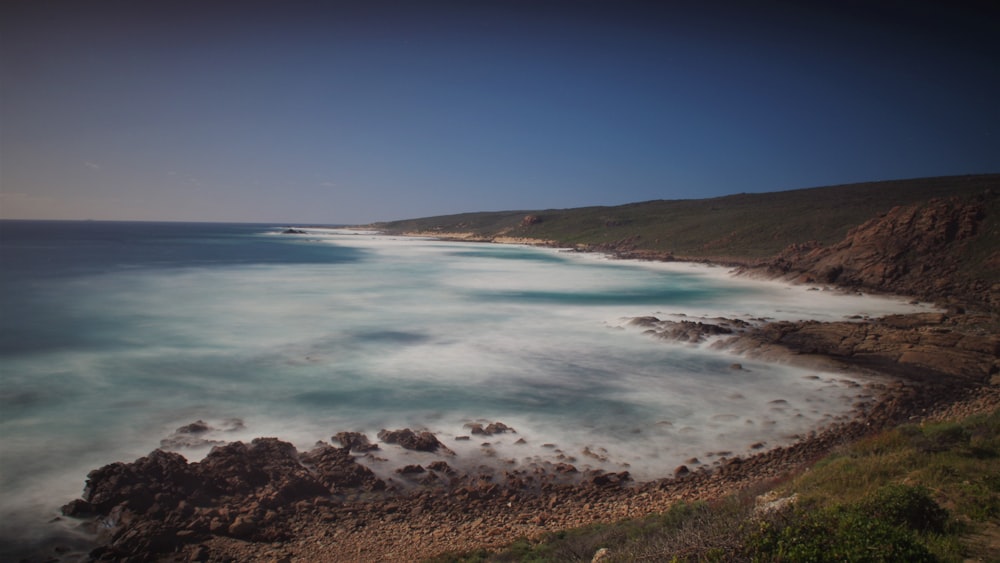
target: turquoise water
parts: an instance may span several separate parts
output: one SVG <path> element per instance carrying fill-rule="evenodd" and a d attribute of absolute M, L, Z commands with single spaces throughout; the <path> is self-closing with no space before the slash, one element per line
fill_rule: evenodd
<path fill-rule="evenodd" d="M 774 446 L 848 411 L 855 392 L 832 376 L 739 359 L 707 348 L 666 344 L 626 325 L 627 316 L 671 314 L 823 319 L 906 310 L 909 306 L 898 300 L 835 296 L 731 277 L 716 269 L 609 260 L 550 249 L 385 237 L 349 231 L 310 229 L 306 235 L 283 235 L 281 226 L 265 225 L 0 221 L 0 445 L 1 535 L 22 538 L 50 534 L 58 507 L 79 495 L 89 469 L 147 454 L 181 426 L 200 419 L 212 424 L 215 441 L 277 435 L 305 448 L 342 430 L 361 430 L 373 437 L 380 428 L 418 427 L 433 430 L 458 453 L 456 464 L 481 462 L 479 443 L 455 442 L 467 421 L 501 420 L 519 431 L 491 445 L 498 458 L 524 464 L 551 459 L 550 442 L 585 466 L 631 470 L 639 479 L 668 475 L 683 459 L 721 450 L 743 451 L 761 439 Z M 199 459 L 207 448 L 178 448 L 189 459 Z M 606 453 L 607 462 L 579 455 L 584 448 Z M 744 363 L 744 371 L 729 369 L 734 360 Z M 387 451 L 386 456 L 418 455 Z M 528 446 L 512 445 L 521 436 Z"/>

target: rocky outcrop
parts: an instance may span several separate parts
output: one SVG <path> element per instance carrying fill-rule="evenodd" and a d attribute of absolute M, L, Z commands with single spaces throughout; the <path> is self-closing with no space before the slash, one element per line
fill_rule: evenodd
<path fill-rule="evenodd" d="M 379 449 L 379 445 L 370 443 L 367 435 L 357 432 L 338 432 L 332 439 L 340 444 L 346 449 L 353 452 L 367 452 Z"/>
<path fill-rule="evenodd" d="M 981 236 L 994 236 L 980 231 L 989 210 L 995 207 L 998 194 L 989 190 L 975 199 L 935 199 L 915 205 L 897 207 L 849 231 L 844 240 L 829 247 L 815 243 L 803 243 L 792 245 L 764 265 L 767 272 L 809 283 L 825 283 L 936 300 L 967 302 L 993 309 L 1000 305 L 1000 251 L 992 248 L 992 257 L 982 262 L 985 271 L 970 272 L 963 269 L 968 255 Z"/>
<path fill-rule="evenodd" d="M 490 436 L 497 434 L 510 432 L 511 433 L 517 433 L 514 429 L 501 422 L 497 421 L 488 424 L 484 427 L 482 423 L 467 423 L 463 426 L 469 430 L 471 434 L 476 435 Z"/>
<path fill-rule="evenodd" d="M 993 376 L 1000 372 L 1000 334 L 996 329 L 998 320 L 989 315 L 947 315 L 940 312 L 909 315 L 898 315 L 861 322 L 779 322 L 764 324 L 720 345 L 747 355 L 773 358 L 784 354 L 822 356 L 856 367 L 870 369 L 915 381 L 955 384 L 987 384 Z"/>
<path fill-rule="evenodd" d="M 301 456 L 291 444 L 272 438 L 258 438 L 247 444 L 236 442 L 214 448 L 201 462 L 189 463 L 180 454 L 158 450 L 131 463 L 115 463 L 90 472 L 82 498 L 69 503 L 63 510 L 66 515 L 79 517 L 98 516 L 105 529 L 100 539 L 105 544 L 91 555 L 96 559 L 115 560 L 134 557 L 138 560 L 152 560 L 155 554 L 171 552 L 218 535 L 261 541 L 277 541 L 287 535 L 283 514 L 293 511 L 297 503 L 349 493 L 384 489 L 386 485 L 365 467 L 358 464 L 346 450 L 323 445 Z"/>
<path fill-rule="evenodd" d="M 711 337 L 731 335 L 745 330 L 752 325 L 744 320 L 722 318 L 706 319 L 694 321 L 690 320 L 682 320 L 678 321 L 664 320 L 651 316 L 630 318 L 628 325 L 646 328 L 645 332 L 665 340 L 689 343 L 702 343 Z"/>
<path fill-rule="evenodd" d="M 454 453 L 441 443 L 433 433 L 427 431 L 423 431 L 418 433 L 408 428 L 399 430 L 381 430 L 378 434 L 378 438 L 384 442 L 390 444 L 395 444 L 407 449 L 418 451 Z"/>

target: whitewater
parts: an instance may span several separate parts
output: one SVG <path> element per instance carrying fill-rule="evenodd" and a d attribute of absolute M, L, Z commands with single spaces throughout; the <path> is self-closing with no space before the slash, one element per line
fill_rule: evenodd
<path fill-rule="evenodd" d="M 293 235 L 274 225 L 0 221 L 0 486 L 0 537 L 7 542 L 44 538 L 67 521 L 52 522 L 62 505 L 80 495 L 88 471 L 112 462 L 132 460 L 162 446 L 197 461 L 216 443 L 274 435 L 304 450 L 340 431 L 364 431 L 372 440 L 381 428 L 428 429 L 457 454 L 454 465 L 494 462 L 515 466 L 566 459 L 581 468 L 628 469 L 637 480 L 666 476 L 685 460 L 784 444 L 849 414 L 860 393 L 851 375 L 748 360 L 710 347 L 664 342 L 627 323 L 631 317 L 846 320 L 929 309 L 898 298 L 843 293 L 733 276 L 727 269 L 703 265 L 626 261 L 556 249 L 386 236 L 359 230 L 299 227 Z M 468 423 L 502 421 L 518 432 L 468 441 Z M 200 420 L 211 430 L 188 441 L 176 430 Z M 389 479 L 398 459 L 364 462 Z M 424 455 L 385 448 L 383 458 Z"/>

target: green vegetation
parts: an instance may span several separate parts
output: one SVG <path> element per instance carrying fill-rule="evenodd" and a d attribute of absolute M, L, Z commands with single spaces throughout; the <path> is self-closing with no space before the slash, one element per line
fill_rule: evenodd
<path fill-rule="evenodd" d="M 801 562 L 849 561 L 883 562 L 898 561 L 1000 561 L 1000 408 L 989 415 L 976 415 L 957 422 L 902 426 L 842 448 L 799 475 L 772 488 L 769 498 L 796 498 L 795 503 L 768 511 L 757 509 L 755 499 L 763 490 L 746 491 L 714 503 L 679 503 L 663 514 L 611 524 L 603 524 L 549 534 L 535 541 L 520 540 L 497 554 L 484 551 L 438 556 L 433 562 L 560 561 L 589 561 L 601 547 L 609 551 L 601 561 L 764 561 Z"/>
<path fill-rule="evenodd" d="M 562 245 L 615 245 L 624 241 L 635 250 L 689 257 L 744 260 L 773 256 L 791 244 L 812 241 L 829 244 L 841 241 L 850 229 L 900 205 L 908 205 L 936 198 L 956 196 L 970 197 L 1000 186 L 1000 174 L 877 182 L 756 194 L 742 194 L 702 200 L 651 201 L 612 207 L 594 207 L 558 210 L 483 212 L 381 223 L 373 226 L 389 232 L 471 233 L 487 239 L 500 235 L 557 242 Z M 973 269 L 995 251 L 1000 232 L 993 222 L 987 228 L 989 236 L 975 250 L 978 260 L 969 263 Z"/>

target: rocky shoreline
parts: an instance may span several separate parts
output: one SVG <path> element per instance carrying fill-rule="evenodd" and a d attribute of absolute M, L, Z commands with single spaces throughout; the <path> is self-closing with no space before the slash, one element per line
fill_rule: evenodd
<path fill-rule="evenodd" d="M 709 499 L 788 476 L 840 445 L 902 422 L 995 409 L 1000 403 L 1000 341 L 992 316 L 934 313 L 841 323 L 755 323 L 731 319 L 665 321 L 650 316 L 632 320 L 656 337 L 689 342 L 712 336 L 715 345 L 766 360 L 804 363 L 871 376 L 863 391 L 878 396 L 875 402 L 859 403 L 852 418 L 784 445 L 743 457 L 727 453 L 711 464 L 692 459 L 682 466 L 665 468 L 663 478 L 637 484 L 626 471 L 581 470 L 568 462 L 504 467 L 484 464 L 472 468 L 455 462 L 455 454 L 431 432 L 408 429 L 382 430 L 375 441 L 357 432 L 342 432 L 304 453 L 275 437 L 218 445 L 200 462 L 190 463 L 179 454 L 158 450 L 131 463 L 114 463 L 89 473 L 84 497 L 65 505 L 64 514 L 95 535 L 100 545 L 90 553 L 91 559 L 141 561 L 357 561 L 416 560 L 449 551 L 502 547 L 519 538 L 599 522 L 608 522 L 662 511 L 678 500 Z M 362 456 L 377 456 L 383 448 L 401 448 L 434 455 L 434 461 L 397 467 L 393 479 L 382 479 L 357 460 Z M 516 431 L 499 421 L 468 426 L 469 438 L 483 439 Z M 179 429 L 174 439 L 197 438 L 200 421 Z"/>
<path fill-rule="evenodd" d="M 813 243 L 794 244 L 774 259 L 752 262 L 715 257 L 712 261 L 740 267 L 745 274 L 917 297 L 947 304 L 950 312 L 903 315 L 843 322 L 770 322 L 760 319 L 664 319 L 643 316 L 631 322 L 654 337 L 676 342 L 705 342 L 753 359 L 792 363 L 862 376 L 867 382 L 859 392 L 877 399 L 857 402 L 853 416 L 784 445 L 744 456 L 721 453 L 711 464 L 692 459 L 683 465 L 663 468 L 661 478 L 637 484 L 627 472 L 582 471 L 570 461 L 510 467 L 456 463 L 452 451 L 432 433 L 412 429 L 382 430 L 375 441 L 359 433 L 339 433 L 305 453 L 275 438 L 217 445 L 203 461 L 189 464 L 180 454 L 157 451 L 132 463 L 114 463 L 90 473 L 83 498 L 66 505 L 63 512 L 91 531 L 100 544 L 89 556 L 98 560 L 158 561 L 360 561 L 417 560 L 445 552 L 504 547 L 517 539 L 597 522 L 607 522 L 661 512 L 679 500 L 711 499 L 785 478 L 842 444 L 897 424 L 995 410 L 1000 404 L 1000 321 L 995 312 L 1000 299 L 1000 285 L 987 283 L 992 274 L 970 281 L 958 261 L 959 251 L 978 240 L 991 195 L 971 201 L 941 200 L 895 209 L 851 230 L 841 243 L 826 247 Z M 389 480 L 381 478 L 356 459 L 390 447 L 422 451 L 435 461 L 399 466 Z M 622 258 L 676 260 L 676 256 L 645 250 L 632 238 L 576 250 L 606 252 Z M 551 241 L 433 231 L 423 236 L 563 246 Z M 494 421 L 468 429 L 477 438 L 514 430 Z M 197 439 L 198 422 L 178 430 L 173 440 Z M 966 306 L 986 313 L 965 313 Z"/>

